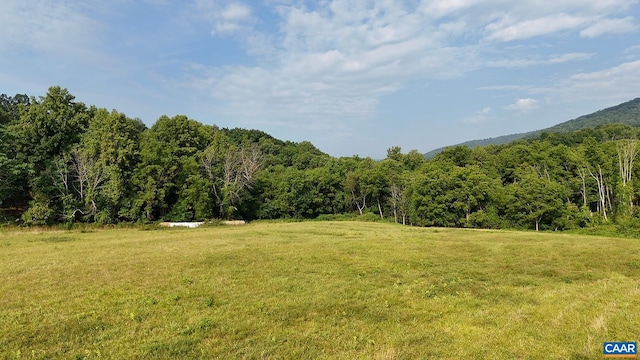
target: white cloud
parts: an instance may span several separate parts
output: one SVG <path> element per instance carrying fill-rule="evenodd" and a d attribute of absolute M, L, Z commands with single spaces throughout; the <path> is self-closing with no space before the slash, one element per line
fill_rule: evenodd
<path fill-rule="evenodd" d="M 635 29 L 634 18 L 630 16 L 619 18 L 620 14 L 628 15 L 631 8 L 638 5 L 638 0 L 615 0 L 586 2 L 581 0 L 567 0 L 541 3 L 537 1 L 522 1 L 516 2 L 493 0 L 488 0 L 473 9 L 475 17 L 486 20 L 476 26 L 483 29 L 486 40 L 497 42 L 514 41 L 566 32 L 578 32 L 585 37 L 594 37 L 609 33 L 622 33 L 631 31 Z"/>
<path fill-rule="evenodd" d="M 519 99 L 514 103 L 505 107 L 505 109 L 510 110 L 512 110 L 522 112 L 529 112 L 537 108 L 538 106 L 539 101 L 531 98 L 521 98 L 523 99 Z"/>
<path fill-rule="evenodd" d="M 640 52 L 640 45 L 633 45 L 635 46 L 631 46 L 626 49 L 625 48 L 624 54 L 628 54 L 638 52 Z"/>
<path fill-rule="evenodd" d="M 566 101 L 583 101 L 592 99 L 614 101 L 626 101 L 636 97 L 640 96 L 640 60 L 628 62 L 610 68 L 592 72 L 579 73 L 571 76 L 552 88 L 543 90 L 543 91 L 562 98 Z"/>
<path fill-rule="evenodd" d="M 389 1 L 372 4 L 365 1 L 334 1 L 325 8 L 313 10 L 289 6 L 279 6 L 279 13 L 282 17 L 280 41 L 270 48 L 279 50 L 271 57 L 268 66 L 214 68 L 204 74 L 193 73 L 188 82 L 208 91 L 215 97 L 224 100 L 228 104 L 227 113 L 244 119 L 265 118 L 277 119 L 283 124 L 288 122 L 293 125 L 302 120 L 336 123 L 357 119 L 369 118 L 375 114 L 380 96 L 396 91 L 406 81 L 424 76 L 435 77 L 455 76 L 464 66 L 451 66 L 472 59 L 474 55 L 463 49 L 441 47 L 437 40 L 444 36 L 433 26 L 423 23 L 417 15 L 401 6 L 399 1 Z"/>
<path fill-rule="evenodd" d="M 221 12 L 220 16 L 222 20 L 229 21 L 245 21 L 251 18 L 251 12 L 252 14 L 251 8 L 246 5 L 239 3 L 231 3 L 224 8 Z"/>
<path fill-rule="evenodd" d="M 425 14 L 430 17 L 438 18 L 450 15 L 454 13 L 462 11 L 470 8 L 475 5 L 479 3 L 479 0 L 435 0 L 431 1 L 423 1 L 422 5 L 420 10 Z"/>
<path fill-rule="evenodd" d="M 491 86 L 483 86 L 476 89 L 477 90 L 481 90 L 502 91 L 515 92 L 528 91 L 530 90 L 534 87 L 530 85 L 493 85 Z"/>
<path fill-rule="evenodd" d="M 223 4 L 217 1 L 200 0 L 196 0 L 195 4 L 198 12 L 198 16 L 207 20 L 212 26 L 211 35 L 227 35 L 244 32 L 250 32 L 250 31 L 255 20 L 253 16 L 253 11 L 251 7 L 241 2 L 230 2 Z"/>
<path fill-rule="evenodd" d="M 619 34 L 631 32 L 637 29 L 638 27 L 635 23 L 634 18 L 629 16 L 624 18 L 616 19 L 602 19 L 598 21 L 594 24 L 585 29 L 580 32 L 580 35 L 587 38 L 591 38 L 599 36 L 606 34 Z"/>
<path fill-rule="evenodd" d="M 463 123 L 474 124 L 483 123 L 488 121 L 492 119 L 490 115 L 491 111 L 491 107 L 486 107 L 479 111 L 473 116 L 463 119 Z"/>
<path fill-rule="evenodd" d="M 492 60 L 488 60 L 484 65 L 488 67 L 505 68 L 521 68 L 539 65 L 551 65 L 574 61 L 580 61 L 589 59 L 595 55 L 594 53 L 565 53 L 567 54 L 556 55 L 552 55 L 546 58 L 535 57 L 523 58 L 525 57 L 508 59 Z"/>
<path fill-rule="evenodd" d="M 336 124 L 357 119 L 367 119 L 375 116 L 381 97 L 401 89 L 407 82 L 416 80 L 425 81 L 460 76 L 468 71 L 486 68 L 521 68 L 537 66 L 550 66 L 593 58 L 594 53 L 580 52 L 549 54 L 527 46 L 515 52 L 500 48 L 501 43 L 518 41 L 560 33 L 586 34 L 597 35 L 611 32 L 620 14 L 635 4 L 637 0 L 611 0 L 585 3 L 581 0 L 565 0 L 542 5 L 534 0 L 515 2 L 504 0 L 429 0 L 415 1 L 393 0 L 327 0 L 315 2 L 272 0 L 266 2 L 278 17 L 276 34 L 261 34 L 249 26 L 259 22 L 258 13 L 243 3 L 237 2 L 212 3 L 204 0 L 193 0 L 208 15 L 214 34 L 242 33 L 249 53 L 259 57 L 255 67 L 225 66 L 190 73 L 187 82 L 226 104 L 225 114 L 248 121 L 257 118 L 287 126 L 298 126 L 300 121 Z M 512 110 L 527 112 L 539 106 L 538 101 L 528 97 L 508 106 Z M 478 113 L 464 121 L 481 121 L 490 115 Z M 595 31 L 597 26 L 609 29 Z"/>
<path fill-rule="evenodd" d="M 4 0 L 0 14 L 0 49 L 5 55 L 15 51 L 32 51 L 38 54 L 56 55 L 70 57 L 89 57 L 93 51 L 100 43 L 101 33 L 105 28 L 104 24 L 86 15 L 82 11 L 87 9 L 83 2 L 74 0 L 58 1 L 53 2 L 32 0 Z"/>
<path fill-rule="evenodd" d="M 545 96 L 545 103 L 583 103 L 587 102 L 595 104 L 609 105 L 626 101 L 640 96 L 640 59 L 623 63 L 619 65 L 596 71 L 576 73 L 549 83 L 545 87 L 530 85 L 500 85 L 480 87 L 476 90 L 519 92 L 533 96 Z M 523 111 L 535 109 L 539 102 L 531 98 L 522 98 L 504 108 L 510 110 Z"/>
<path fill-rule="evenodd" d="M 509 16 L 505 16 L 501 21 L 490 24 L 486 27 L 486 31 L 490 34 L 487 36 L 487 40 L 508 41 L 521 40 L 539 36 L 552 34 L 561 31 L 573 29 L 587 22 L 586 18 L 564 14 L 555 14 L 547 16 L 523 21 L 520 21 Z"/>
<path fill-rule="evenodd" d="M 591 58 L 596 54 L 594 53 L 566 53 L 568 54 L 557 55 L 552 57 L 549 61 L 550 64 L 558 64 L 573 61 L 577 61 L 586 60 Z"/>

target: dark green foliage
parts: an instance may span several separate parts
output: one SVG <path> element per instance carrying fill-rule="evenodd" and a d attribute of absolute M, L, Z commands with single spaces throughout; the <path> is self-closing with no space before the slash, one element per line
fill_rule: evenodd
<path fill-rule="evenodd" d="M 0 94 L 0 125 L 5 125 L 17 122 L 19 120 L 21 108 L 24 109 L 28 108 L 32 100 L 26 95 L 22 94 L 17 94 L 12 97 L 5 94 Z"/>
<path fill-rule="evenodd" d="M 454 166 L 444 171 L 434 166 L 418 177 L 414 184 L 414 188 L 412 192 L 412 200 L 416 207 L 412 217 L 412 222 L 419 225 L 436 226 L 451 226 L 460 227 L 473 225 L 471 215 L 479 211 L 484 211 L 490 204 L 491 197 L 498 197 L 501 191 L 499 182 L 488 177 L 478 166 L 471 165 L 466 167 Z M 478 219 L 476 215 L 474 221 L 480 222 L 488 220 Z M 485 227 L 491 227 L 488 223 Z"/>
<path fill-rule="evenodd" d="M 565 200 L 567 196 L 566 189 L 560 184 L 536 173 L 531 171 L 522 176 L 518 181 L 510 185 L 506 188 L 511 200 L 507 206 L 507 214 L 516 226 L 524 228 L 532 228 L 536 230 L 543 229 L 562 229 L 568 226 L 561 221 L 565 216 L 568 210 L 565 204 Z"/>
<path fill-rule="evenodd" d="M 284 218 L 315 218 L 323 214 L 338 214 L 347 211 L 347 205 L 346 196 L 341 188 L 343 179 L 339 173 L 331 171 L 329 167 L 325 167 L 306 170 L 299 170 L 292 167 L 286 168 L 280 165 L 261 172 L 259 182 L 261 190 L 260 201 L 261 205 L 257 217 L 269 219 Z"/>
<path fill-rule="evenodd" d="M 179 115 L 171 118 L 163 116 L 148 130 L 142 136 L 140 147 L 140 160 L 133 174 L 133 183 L 136 194 L 133 198 L 131 209 L 128 215 L 132 220 L 145 221 L 154 221 L 166 218 L 183 221 L 190 220 L 200 220 L 211 215 L 212 209 L 204 209 L 210 202 L 208 193 L 201 190 L 207 184 L 202 172 L 198 157 L 199 153 L 203 151 L 213 139 L 216 129 Z M 204 198 L 197 200 L 192 199 L 200 191 Z M 172 211 L 175 205 L 179 204 L 177 211 Z"/>
<path fill-rule="evenodd" d="M 472 148 L 461 146 L 448 148 L 427 161 L 416 149 L 405 153 L 398 146 L 388 149 L 386 159 L 379 161 L 358 157 L 332 158 L 308 142 L 281 141 L 259 130 L 223 129 L 200 123 L 183 115 L 160 117 L 149 130 L 142 122 L 115 111 L 84 106 L 65 89 L 52 86 L 46 96 L 38 100 L 21 95 L 0 97 L 0 212 L 20 215 L 26 224 L 64 223 L 67 227 L 77 222 L 104 224 L 125 222 L 200 221 L 211 219 L 281 219 L 354 218 L 426 226 L 561 230 L 591 227 L 616 227 L 620 231 L 634 236 L 640 214 L 640 175 L 633 165 L 624 177 L 621 160 L 624 148 L 636 157 L 640 129 L 625 124 L 638 108 L 638 100 L 579 119 L 593 125 L 607 122 L 602 118 L 609 115 L 626 121 L 568 132 L 542 132 L 535 138 L 523 139 L 507 144 Z"/>
<path fill-rule="evenodd" d="M 135 169 L 140 160 L 140 144 L 142 136 L 146 129 L 143 123 L 137 119 L 131 119 L 114 110 L 110 113 L 105 109 L 94 110 L 95 116 L 91 119 L 87 132 L 83 135 L 82 144 L 79 151 L 85 152 L 87 158 L 92 159 L 97 171 L 101 174 L 102 180 L 99 193 L 89 201 L 97 201 L 95 222 L 106 223 L 127 219 L 128 201 L 134 194 L 134 189 L 131 180 Z"/>
<path fill-rule="evenodd" d="M 37 173 L 44 170 L 50 160 L 70 151 L 72 146 L 79 142 L 81 136 L 87 128 L 91 115 L 83 103 L 75 102 L 75 97 L 66 90 L 59 87 L 51 87 L 46 96 L 39 99 L 32 99 L 30 106 L 22 108 L 19 121 L 13 126 L 16 137 L 15 147 L 18 154 L 32 165 Z"/>
<path fill-rule="evenodd" d="M 21 109 L 26 110 L 30 103 L 30 99 L 25 95 L 18 94 L 13 97 L 2 94 L 0 97 L 0 209 L 8 207 L 13 207 L 14 209 L 26 207 L 28 200 L 28 183 L 24 180 L 29 178 L 32 174 L 32 167 L 30 163 L 23 158 L 18 158 L 19 153 L 16 148 L 15 144 L 18 138 L 18 133 L 15 125 L 20 119 L 20 113 Z"/>

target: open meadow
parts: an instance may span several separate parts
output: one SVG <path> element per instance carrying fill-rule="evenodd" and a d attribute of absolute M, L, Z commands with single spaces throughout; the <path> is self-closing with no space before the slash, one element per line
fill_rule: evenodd
<path fill-rule="evenodd" d="M 0 359 L 134 359 L 196 358 L 285 359 L 601 359 L 603 341 L 640 341 L 640 240 L 550 233 L 415 228 L 389 224 L 354 222 L 303 222 L 299 223 L 255 223 L 244 226 L 189 229 L 126 229 L 71 231 L 0 230 Z"/>

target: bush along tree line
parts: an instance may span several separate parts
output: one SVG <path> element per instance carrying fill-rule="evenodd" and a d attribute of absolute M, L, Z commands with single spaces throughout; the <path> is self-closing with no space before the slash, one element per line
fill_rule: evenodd
<path fill-rule="evenodd" d="M 560 230 L 589 227 L 600 224 L 629 224 L 640 218 L 640 175 L 634 161 L 640 149 L 637 139 L 640 129 L 623 124 L 612 124 L 560 134 L 544 133 L 536 138 L 500 145 L 449 148 L 428 160 L 415 149 L 403 154 L 400 147 L 388 148 L 386 158 L 379 161 L 357 157 L 334 158 L 320 151 L 309 142 L 282 141 L 258 130 L 226 129 L 200 123 L 185 116 L 162 116 L 149 129 L 138 119 L 78 102 L 65 88 L 51 87 L 45 96 L 37 98 L 21 95 L 0 97 L 0 208 L 6 220 L 19 216 L 27 224 L 73 223 L 77 222 L 107 224 L 125 222 L 186 221 L 212 219 L 308 219 L 346 216 L 385 220 L 415 226 L 426 226 Z"/>

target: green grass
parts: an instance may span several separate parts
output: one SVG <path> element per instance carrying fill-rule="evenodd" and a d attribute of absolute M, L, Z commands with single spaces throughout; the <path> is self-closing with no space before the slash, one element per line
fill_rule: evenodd
<path fill-rule="evenodd" d="M 296 359 L 410 359 L 431 358 L 454 359 L 601 359 L 602 341 L 638 341 L 640 332 L 640 240 L 548 233 L 412 228 L 383 223 L 337 222 L 257 223 L 245 226 L 147 231 L 124 229 L 80 231 L 45 231 L 13 230 L 0 232 L 0 358 L 15 359 L 243 358 Z"/>

